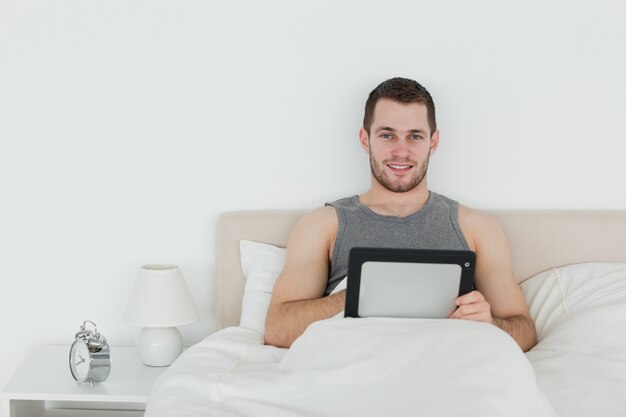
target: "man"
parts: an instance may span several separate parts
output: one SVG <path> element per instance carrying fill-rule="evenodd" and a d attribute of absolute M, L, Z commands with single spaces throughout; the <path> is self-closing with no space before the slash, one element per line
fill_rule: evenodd
<path fill-rule="evenodd" d="M 366 103 L 364 121 L 359 133 L 361 146 L 369 156 L 371 169 L 371 187 L 365 194 L 338 200 L 301 217 L 290 235 L 285 266 L 275 285 L 267 317 L 265 339 L 266 344 L 288 348 L 312 322 L 330 318 L 343 310 L 345 305 L 345 290 L 329 295 L 346 274 L 349 248 L 356 246 L 385 246 L 410 248 L 471 250 L 476 253 L 475 290 L 456 299 L 457 309 L 451 314 L 450 319 L 471 320 L 494 324 L 510 334 L 525 352 L 536 344 L 536 331 L 521 291 L 512 274 L 509 246 L 503 231 L 492 217 L 461 205 L 428 189 L 427 174 L 429 159 L 439 145 L 439 133 L 436 124 L 434 103 L 428 91 L 416 81 L 402 78 L 393 78 L 382 83 L 371 92 Z"/>

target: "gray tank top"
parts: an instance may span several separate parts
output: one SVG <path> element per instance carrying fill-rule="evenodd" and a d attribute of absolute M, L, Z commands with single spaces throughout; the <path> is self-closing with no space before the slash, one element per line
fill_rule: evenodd
<path fill-rule="evenodd" d="M 429 198 L 423 208 L 417 212 L 405 217 L 379 215 L 358 201 L 358 196 L 344 198 L 325 205 L 335 207 L 338 217 L 338 229 L 333 251 L 330 272 L 325 294 L 329 295 L 332 291 L 347 274 L 349 250 L 353 247 L 377 247 L 425 249 L 470 250 L 458 222 L 458 202 L 430 191 Z"/>

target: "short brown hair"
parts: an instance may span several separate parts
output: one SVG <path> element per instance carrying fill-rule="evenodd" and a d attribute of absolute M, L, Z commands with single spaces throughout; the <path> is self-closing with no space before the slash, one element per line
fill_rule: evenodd
<path fill-rule="evenodd" d="M 374 113 L 375 106 L 380 98 L 387 98 L 402 103 L 420 103 L 426 105 L 429 126 L 432 134 L 436 129 L 435 106 L 432 98 L 429 92 L 422 85 L 415 81 L 407 78 L 396 77 L 387 80 L 379 84 L 370 94 L 366 102 L 363 126 L 369 135 Z"/>

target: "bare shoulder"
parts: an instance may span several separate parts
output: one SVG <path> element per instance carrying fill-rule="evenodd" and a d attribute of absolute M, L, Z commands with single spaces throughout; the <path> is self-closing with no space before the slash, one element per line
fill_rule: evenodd
<path fill-rule="evenodd" d="M 458 214 L 459 223 L 469 245 L 474 249 L 479 245 L 481 240 L 488 239 L 500 239 L 504 237 L 504 233 L 496 217 L 492 215 L 463 205 L 459 205 Z"/>
<path fill-rule="evenodd" d="M 325 235 L 329 237 L 336 232 L 338 225 L 338 218 L 335 208 L 331 206 L 323 206 L 303 215 L 297 222 L 291 235 L 305 233 L 312 237 L 320 237 Z"/>
<path fill-rule="evenodd" d="M 471 227 L 484 228 L 500 228 L 499 223 L 495 216 L 463 205 L 459 205 L 458 214 L 459 212 L 459 221 L 466 224 Z"/>
<path fill-rule="evenodd" d="M 324 252 L 330 254 L 334 245 L 338 224 L 338 218 L 335 208 L 331 206 L 324 206 L 316 209 L 302 216 L 297 222 L 290 236 L 288 244 L 288 249 L 296 249 L 297 246 L 305 250 L 310 250 L 314 248 L 317 251 L 324 248 Z"/>
<path fill-rule="evenodd" d="M 324 206 L 315 209 L 312 211 L 303 215 L 298 221 L 298 225 L 301 225 L 305 227 L 330 227 L 338 225 L 337 214 L 335 208 L 331 206 Z"/>

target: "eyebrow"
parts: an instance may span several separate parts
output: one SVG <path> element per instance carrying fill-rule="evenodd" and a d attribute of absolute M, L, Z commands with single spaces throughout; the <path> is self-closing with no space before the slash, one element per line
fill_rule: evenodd
<path fill-rule="evenodd" d="M 388 131 L 394 133 L 397 131 L 394 128 L 385 126 L 381 126 L 375 130 L 375 133 L 379 133 L 381 131 Z M 410 133 L 419 133 L 423 135 L 426 135 L 426 132 L 422 129 L 411 129 L 407 131 Z"/>

